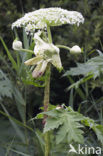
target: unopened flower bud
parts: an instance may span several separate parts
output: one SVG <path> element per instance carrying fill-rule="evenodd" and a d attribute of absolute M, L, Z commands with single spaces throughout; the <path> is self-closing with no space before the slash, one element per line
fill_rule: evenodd
<path fill-rule="evenodd" d="M 81 52 L 81 48 L 78 46 L 77 45 L 73 46 L 70 50 L 70 53 L 73 54 L 80 54 Z"/>
<path fill-rule="evenodd" d="M 20 41 L 14 40 L 13 45 L 12 43 L 12 48 L 15 50 L 21 50 L 22 48 L 22 42 Z"/>

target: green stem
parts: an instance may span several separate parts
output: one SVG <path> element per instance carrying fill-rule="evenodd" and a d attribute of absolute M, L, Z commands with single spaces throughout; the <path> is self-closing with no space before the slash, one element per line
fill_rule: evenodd
<path fill-rule="evenodd" d="M 51 66 L 48 62 L 47 70 L 46 71 L 46 75 L 47 77 L 45 81 L 45 85 L 44 96 L 44 110 L 45 112 L 48 111 L 49 102 L 50 92 L 50 80 L 51 70 Z M 45 156 L 50 156 L 50 137 L 49 132 L 46 132 L 44 136 L 45 144 Z M 49 43 L 52 43 L 52 38 L 50 28 L 51 27 L 47 26 L 47 30 L 48 34 Z M 47 116 L 45 114 L 44 117 L 44 124 L 45 124 Z"/>
<path fill-rule="evenodd" d="M 48 35 L 49 43 L 52 43 L 52 37 L 50 29 L 50 28 L 47 24 L 47 29 Z"/>
<path fill-rule="evenodd" d="M 44 96 L 44 111 L 48 111 L 49 98 L 50 92 L 50 76 L 51 72 L 50 69 L 51 67 L 49 63 L 46 70 L 46 78 L 45 83 Z"/>
<path fill-rule="evenodd" d="M 71 48 L 67 46 L 61 45 L 55 45 L 59 48 L 62 48 L 70 51 Z"/>
<path fill-rule="evenodd" d="M 47 69 L 46 73 L 47 79 L 46 77 L 45 84 L 44 97 L 44 110 L 45 112 L 48 111 L 49 100 L 50 92 L 50 68 L 51 68 L 49 63 Z M 45 156 L 49 156 L 50 152 L 50 139 L 49 132 L 46 132 L 44 137 L 45 143 Z M 46 121 L 47 116 L 45 114 L 44 119 L 44 124 Z"/>
<path fill-rule="evenodd" d="M 23 52 L 28 52 L 33 54 L 35 53 L 31 50 L 27 49 L 19 49 L 21 50 L 17 50 Z"/>

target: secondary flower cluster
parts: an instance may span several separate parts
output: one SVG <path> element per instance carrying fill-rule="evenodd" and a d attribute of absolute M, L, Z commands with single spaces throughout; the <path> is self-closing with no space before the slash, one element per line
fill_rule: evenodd
<path fill-rule="evenodd" d="M 24 62 L 26 66 L 27 65 L 31 65 L 35 66 L 36 64 L 36 66 L 32 73 L 32 76 L 35 78 L 42 76 L 44 73 L 48 64 L 49 63 L 53 64 L 57 69 L 62 70 L 62 65 L 59 52 L 60 52 L 59 48 L 54 45 L 55 44 L 49 43 L 48 43 L 44 41 L 40 38 L 40 31 L 39 33 L 35 33 L 34 38 L 35 42 L 34 53 L 36 57 L 34 57 Z M 14 40 L 12 47 L 15 50 L 21 50 L 22 52 L 22 42 L 20 41 Z M 77 54 L 81 53 L 81 50 L 79 46 L 76 45 L 71 48 L 70 49 L 70 53 L 73 54 Z"/>
<path fill-rule="evenodd" d="M 25 65 L 36 65 L 36 66 L 33 72 L 32 71 L 32 75 L 34 78 L 39 77 L 43 75 L 46 69 L 47 65 L 49 62 L 54 65 L 57 69 L 62 70 L 62 66 L 60 57 L 59 52 L 59 48 L 52 44 L 53 43 L 48 43 L 42 40 L 37 32 L 36 34 L 35 32 L 34 38 L 35 42 L 34 53 L 36 56 L 36 57 L 30 59 L 25 62 L 24 61 Z"/>
<path fill-rule="evenodd" d="M 12 30 L 15 27 L 25 27 L 25 31 L 28 33 L 26 34 L 34 32 L 36 28 L 37 29 L 46 29 L 48 24 L 48 26 L 57 26 L 65 24 L 77 24 L 79 27 L 79 24 L 84 22 L 84 18 L 83 18 L 82 14 L 76 11 L 69 11 L 64 9 L 58 8 L 43 8 L 45 9 L 40 9 L 36 11 L 30 12 L 24 15 L 25 16 L 19 19 L 15 22 L 12 25 Z"/>

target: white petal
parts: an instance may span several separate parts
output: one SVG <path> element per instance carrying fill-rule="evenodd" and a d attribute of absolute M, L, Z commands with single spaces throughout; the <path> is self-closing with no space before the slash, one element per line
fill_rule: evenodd
<path fill-rule="evenodd" d="M 40 70 L 43 74 L 44 73 L 46 69 L 48 61 L 47 63 L 47 61 L 43 61 L 42 66 Z"/>
<path fill-rule="evenodd" d="M 32 73 L 32 76 L 35 78 L 39 77 L 43 75 L 46 69 L 47 65 L 48 62 L 46 61 L 41 61 L 43 62 L 39 63 Z"/>
<path fill-rule="evenodd" d="M 58 69 L 62 70 L 63 66 L 62 68 L 61 58 L 60 60 L 60 55 L 58 54 L 56 54 L 52 56 L 52 61 L 51 61 L 54 66 Z"/>
<path fill-rule="evenodd" d="M 42 74 L 40 71 L 40 70 L 42 66 L 42 61 L 41 63 L 37 65 L 35 69 L 33 70 L 32 75 L 34 78 L 40 77 Z"/>
<path fill-rule="evenodd" d="M 24 62 L 26 66 L 27 65 L 35 65 L 41 61 L 42 60 L 42 56 L 38 56 L 33 58 L 32 58 Z"/>

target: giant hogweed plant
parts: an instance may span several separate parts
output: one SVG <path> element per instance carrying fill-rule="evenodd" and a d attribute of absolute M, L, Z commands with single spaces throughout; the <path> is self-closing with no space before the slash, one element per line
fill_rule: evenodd
<path fill-rule="evenodd" d="M 51 67 L 52 65 L 58 69 L 60 71 L 63 69 L 60 57 L 60 48 L 63 48 L 68 50 L 72 55 L 76 55 L 80 53 L 81 53 L 81 51 L 80 47 L 76 45 L 71 48 L 67 46 L 61 45 L 55 45 L 53 44 L 51 32 L 50 27 L 53 26 L 59 26 L 65 24 L 69 24 L 73 25 L 74 24 L 78 26 L 79 26 L 80 23 L 84 23 L 84 19 L 81 13 L 74 11 L 69 11 L 59 8 L 46 8 L 44 9 L 40 9 L 36 11 L 25 14 L 24 17 L 21 18 L 12 24 L 12 30 L 13 28 L 16 32 L 16 28 L 22 27 L 26 30 L 25 31 L 30 39 L 31 44 L 35 47 L 32 48 L 35 50 L 23 49 L 23 45 L 21 41 L 20 40 L 19 41 L 17 36 L 13 43 L 13 48 L 14 50 L 24 52 L 31 53 L 31 58 L 25 61 L 24 64 L 27 66 L 29 66 L 29 70 L 32 71 L 32 76 L 35 80 L 39 78 L 42 78 L 42 76 L 45 76 L 44 91 L 44 103 L 43 110 L 45 111 L 37 115 L 35 119 L 43 119 L 44 130 L 43 131 L 44 135 L 45 149 L 44 155 L 47 156 L 53 155 L 53 153 L 51 153 L 51 140 L 56 141 L 56 145 L 63 143 L 69 144 L 70 143 L 84 143 L 84 135 L 83 137 L 85 127 L 88 127 L 95 132 L 99 141 L 103 144 L 103 129 L 102 125 L 96 124 L 95 121 L 89 118 L 84 116 L 78 112 L 75 112 L 71 107 L 67 107 L 63 105 L 55 107 L 55 106 L 49 104 L 50 90 L 50 85 Z"/>

